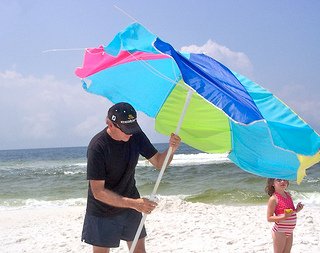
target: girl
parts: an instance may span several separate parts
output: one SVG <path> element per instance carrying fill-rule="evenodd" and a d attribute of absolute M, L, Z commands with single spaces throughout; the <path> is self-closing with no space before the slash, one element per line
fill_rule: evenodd
<path fill-rule="evenodd" d="M 268 203 L 267 214 L 267 220 L 270 222 L 275 222 L 275 223 L 272 229 L 272 234 L 274 250 L 275 253 L 290 253 L 292 245 L 293 239 L 293 231 L 295 227 L 297 217 L 296 213 L 302 210 L 303 205 L 299 202 L 295 208 L 290 194 L 286 190 L 289 184 L 288 180 L 281 179 L 277 179 L 269 178 L 265 189 L 267 194 L 270 196 Z"/>

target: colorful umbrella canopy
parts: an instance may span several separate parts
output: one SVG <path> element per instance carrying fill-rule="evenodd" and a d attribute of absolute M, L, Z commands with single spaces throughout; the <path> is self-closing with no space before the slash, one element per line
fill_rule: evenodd
<path fill-rule="evenodd" d="M 182 111 L 187 93 L 191 90 L 193 92 L 180 129 L 179 135 L 185 143 L 199 150 L 210 153 L 228 153 L 228 158 L 245 171 L 264 177 L 278 178 L 301 181 L 306 174 L 306 169 L 320 161 L 320 136 L 305 122 L 288 107 L 271 93 L 247 78 L 229 69 L 217 61 L 203 54 L 182 53 L 177 51 L 169 44 L 161 40 L 138 23 L 134 23 L 117 34 L 108 46 L 102 46 L 86 50 L 82 67 L 76 69 L 76 75 L 83 79 L 83 88 L 89 92 L 103 96 L 107 98 L 114 103 L 125 101 L 131 103 L 136 109 L 145 113 L 149 116 L 155 118 L 155 129 L 162 134 L 168 135 L 175 131 Z"/>

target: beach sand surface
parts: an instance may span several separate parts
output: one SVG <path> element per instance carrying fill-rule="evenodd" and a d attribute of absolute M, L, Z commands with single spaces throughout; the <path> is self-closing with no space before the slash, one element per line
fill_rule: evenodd
<path fill-rule="evenodd" d="M 272 247 L 271 228 L 273 224 L 266 221 L 266 206 L 246 206 L 212 205 L 200 203 L 189 203 L 178 198 L 166 197 L 161 197 L 159 205 L 155 211 L 147 217 L 146 224 L 148 235 L 146 242 L 148 253 L 171 252 L 179 253 L 192 252 L 196 253 L 227 252 L 253 252 L 273 252 Z M 26 252 L 30 253 L 45 252 L 52 253 L 81 252 L 92 252 L 91 246 L 80 241 L 81 235 L 85 206 L 75 206 L 71 207 L 42 207 L 14 210 L 0 210 L 0 253 L 15 253 Z M 296 228 L 294 232 L 294 239 L 292 253 L 306 252 L 311 253 L 320 253 L 320 207 L 314 206 L 306 206 L 299 214 Z M 121 242 L 120 247 L 111 250 L 111 252 L 128 252 L 126 243 Z"/>

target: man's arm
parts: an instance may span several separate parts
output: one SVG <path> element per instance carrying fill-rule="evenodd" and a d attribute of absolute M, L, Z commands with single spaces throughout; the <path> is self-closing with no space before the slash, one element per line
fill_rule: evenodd
<path fill-rule="evenodd" d="M 103 180 L 90 180 L 90 184 L 92 192 L 94 196 L 94 198 L 109 205 L 116 207 L 123 208 L 129 208 L 137 210 L 137 211 L 145 213 L 149 213 L 154 210 L 154 209 L 157 205 L 157 203 L 144 198 L 134 199 L 121 196 L 114 192 L 110 190 L 104 188 L 105 181 Z"/>

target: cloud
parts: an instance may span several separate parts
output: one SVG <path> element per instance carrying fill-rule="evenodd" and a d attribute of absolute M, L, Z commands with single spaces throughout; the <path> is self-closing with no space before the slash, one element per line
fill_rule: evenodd
<path fill-rule="evenodd" d="M 252 76 L 253 72 L 253 67 L 247 55 L 241 52 L 235 52 L 231 50 L 225 46 L 219 44 L 209 39 L 204 45 L 200 46 L 195 45 L 185 46 L 181 48 L 181 51 L 192 53 L 203 53 L 207 55 L 212 57 L 226 66 L 231 69 L 246 76 Z"/>
<path fill-rule="evenodd" d="M 86 146 L 94 135 L 105 127 L 105 118 L 107 110 L 112 104 L 105 98 L 87 93 L 83 90 L 79 79 L 76 79 L 71 83 L 57 79 L 53 76 L 36 77 L 31 75 L 26 76 L 13 70 L 0 72 L 0 114 L 2 119 L 0 126 L 0 149 L 34 148 L 49 147 L 82 146 Z M 154 122 L 150 118 L 139 112 L 139 123 L 153 142 L 161 142 L 168 139 L 154 132 Z"/>
<path fill-rule="evenodd" d="M 26 115 L 22 120 L 22 129 L 21 133 L 25 136 L 29 136 L 29 138 L 38 139 L 48 139 L 52 138 L 56 135 L 55 134 L 54 130 L 57 124 L 54 120 L 54 118 L 48 113 L 36 113 L 33 115 Z"/>
<path fill-rule="evenodd" d="M 96 126 L 102 125 L 104 121 L 104 118 L 95 116 L 97 115 L 90 116 L 92 115 L 88 115 L 88 116 L 84 118 L 85 119 L 75 126 L 74 133 L 79 136 L 83 136 L 84 137 L 88 135 L 89 134 L 87 133 L 92 131 L 92 129 L 96 129 Z"/>
<path fill-rule="evenodd" d="M 52 76 L 36 77 L 31 75 L 25 76 L 15 71 L 5 71 L 0 73 L 0 114 L 3 120 L 0 126 L 0 149 L 18 148 L 63 146 L 78 145 L 86 145 L 90 136 L 96 131 L 101 130 L 104 126 L 104 117 L 107 104 L 106 100 L 101 97 L 90 95 L 83 91 L 80 81 L 76 80 L 73 84 L 58 80 Z M 92 122 L 90 126 L 87 122 Z"/>

